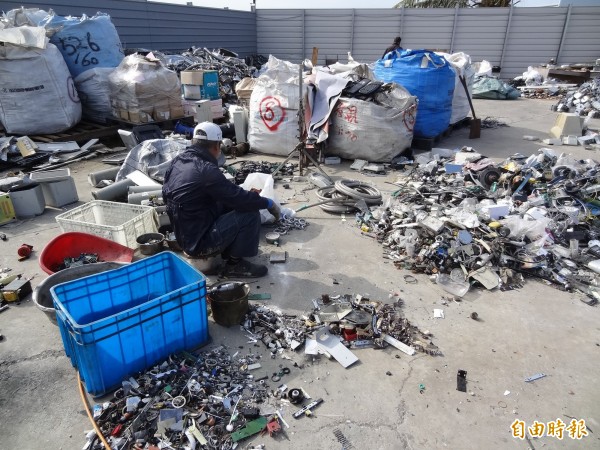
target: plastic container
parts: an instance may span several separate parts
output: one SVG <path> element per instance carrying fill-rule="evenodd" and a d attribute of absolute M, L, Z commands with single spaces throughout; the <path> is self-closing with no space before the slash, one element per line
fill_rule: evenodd
<path fill-rule="evenodd" d="M 128 263 L 132 261 L 134 253 L 133 249 L 103 238 L 85 233 L 75 232 L 68 232 L 60 235 L 49 242 L 42 251 L 39 257 L 39 264 L 43 271 L 49 274 L 57 272 L 63 263 L 64 258 L 69 257 L 76 257 L 83 253 L 94 253 L 98 254 L 98 259 L 102 262 L 119 262 Z"/>
<path fill-rule="evenodd" d="M 165 238 L 161 233 L 148 233 L 138 237 L 136 241 L 137 241 L 141 254 L 146 255 L 154 255 L 162 250 Z"/>
<path fill-rule="evenodd" d="M 40 283 L 34 290 L 32 296 L 33 301 L 37 308 L 46 314 L 51 323 L 57 326 L 56 314 L 50 289 L 56 285 L 91 275 L 104 272 L 122 267 L 124 263 L 112 262 L 100 262 L 93 264 L 87 264 L 82 266 L 72 267 L 53 274 Z"/>
<path fill-rule="evenodd" d="M 46 205 L 49 206 L 58 208 L 78 201 L 79 199 L 75 183 L 73 177 L 68 177 L 68 178 L 60 181 L 50 182 L 45 182 L 41 184 Z"/>
<path fill-rule="evenodd" d="M 206 281 L 202 274 L 171 252 L 164 252 L 115 270 L 98 274 L 55 286 L 51 288 L 57 319 L 65 350 L 73 365 L 77 367 L 90 394 L 101 395 L 120 385 L 123 379 L 148 368 L 173 353 L 187 349 L 193 349 L 209 341 L 206 301 Z"/>
<path fill-rule="evenodd" d="M 142 234 L 157 232 L 157 218 L 154 208 L 147 206 L 125 204 L 105 201 L 94 200 L 57 216 L 56 220 L 63 232 L 78 231 L 102 237 L 134 249 L 137 247 L 136 238 Z"/>
<path fill-rule="evenodd" d="M 38 183 L 31 183 L 30 184 L 26 184 L 13 189 L 9 193 L 9 195 L 13 205 L 16 216 L 20 219 L 32 218 L 32 217 L 43 214 L 45 207 L 45 201 L 42 188 Z"/>
<path fill-rule="evenodd" d="M 53 182 L 65 180 L 70 178 L 70 168 L 59 168 L 61 169 L 47 170 L 49 171 L 32 172 L 29 176 L 31 181 L 40 183 L 47 182 Z"/>
<path fill-rule="evenodd" d="M 248 310 L 248 297 L 250 289 L 246 283 L 228 281 L 216 284 L 209 292 L 209 301 L 211 308 L 214 321 L 218 324 L 227 327 L 239 325 Z"/>
<path fill-rule="evenodd" d="M 0 193 L 0 225 L 6 224 L 16 220 L 16 216 L 14 208 L 11 200 L 9 194 Z"/>

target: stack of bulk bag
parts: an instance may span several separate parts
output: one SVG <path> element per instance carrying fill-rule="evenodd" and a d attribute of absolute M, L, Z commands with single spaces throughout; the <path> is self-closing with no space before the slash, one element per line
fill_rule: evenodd
<path fill-rule="evenodd" d="M 43 22 L 50 36 L 50 42 L 57 46 L 63 56 L 72 75 L 82 103 L 84 118 L 95 122 L 104 123 L 111 114 L 108 77 L 124 58 L 124 54 L 118 33 L 108 14 L 100 13 L 90 17 L 84 14 L 80 17 L 63 17 L 50 12 Z"/>

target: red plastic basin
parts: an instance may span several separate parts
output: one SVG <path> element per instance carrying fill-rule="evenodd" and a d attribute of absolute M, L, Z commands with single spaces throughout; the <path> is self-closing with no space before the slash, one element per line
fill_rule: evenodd
<path fill-rule="evenodd" d="M 39 261 L 40 266 L 44 272 L 51 274 L 55 273 L 64 262 L 64 258 L 69 257 L 77 257 L 82 253 L 93 253 L 98 254 L 99 261 L 106 262 L 131 262 L 133 258 L 134 250 L 107 239 L 102 238 L 94 235 L 78 232 L 67 232 L 58 236 L 48 243 L 40 254 Z"/>

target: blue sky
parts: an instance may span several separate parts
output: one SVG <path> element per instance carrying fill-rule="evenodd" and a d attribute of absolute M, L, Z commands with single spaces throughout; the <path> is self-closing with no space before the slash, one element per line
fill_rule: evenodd
<path fill-rule="evenodd" d="M 256 0 L 257 8 L 272 8 L 276 9 L 291 8 L 295 8 L 299 9 L 304 8 L 366 8 L 388 8 L 396 4 L 398 0 L 370 0 L 368 3 L 363 0 L 330 0 L 326 2 L 322 0 L 289 0 L 285 1 L 279 0 Z M 246 10 L 250 9 L 250 0 L 191 0 L 194 6 L 200 6 L 220 8 L 227 7 L 231 9 Z M 559 0 L 521 0 L 518 6 L 553 6 L 557 5 Z M 189 0 L 160 0 L 160 2 L 186 4 Z"/>

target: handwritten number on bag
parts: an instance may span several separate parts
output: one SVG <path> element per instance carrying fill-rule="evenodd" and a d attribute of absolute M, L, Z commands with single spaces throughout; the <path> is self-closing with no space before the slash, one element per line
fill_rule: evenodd
<path fill-rule="evenodd" d="M 91 36 L 89 32 L 88 32 L 86 36 L 87 38 L 88 46 L 92 51 L 96 52 L 100 51 L 100 49 L 99 45 L 92 41 L 91 40 Z"/>
<path fill-rule="evenodd" d="M 87 47 L 79 37 L 71 36 L 64 38 L 60 38 L 59 41 L 65 53 L 69 56 L 77 55 L 74 61 L 74 65 L 80 64 L 83 66 L 96 65 L 99 63 L 98 59 L 94 57 L 89 58 L 89 55 L 93 52 L 99 52 L 101 49 L 99 45 L 92 40 L 91 34 L 88 31 L 86 35 Z M 80 60 L 81 53 L 87 49 L 91 50 L 85 54 Z"/>
<path fill-rule="evenodd" d="M 81 62 L 81 65 L 85 67 L 91 64 L 95 64 L 94 65 L 98 64 L 98 60 L 94 57 L 91 57 L 89 60 L 88 57 L 91 53 L 92 52 L 88 52 L 83 58 Z"/>

